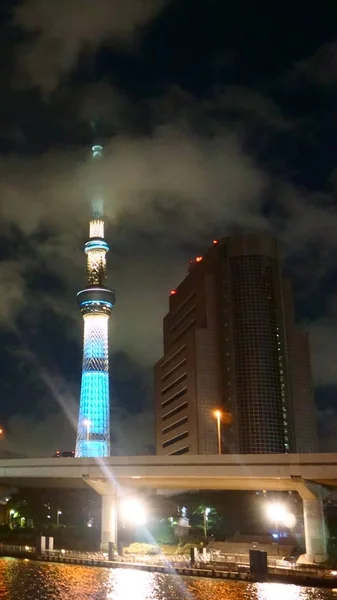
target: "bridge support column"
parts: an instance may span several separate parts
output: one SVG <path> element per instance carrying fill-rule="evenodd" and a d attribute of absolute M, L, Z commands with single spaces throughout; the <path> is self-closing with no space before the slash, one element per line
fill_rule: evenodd
<path fill-rule="evenodd" d="M 101 550 L 108 553 L 109 547 L 109 542 L 113 543 L 116 549 L 117 541 L 117 510 L 116 493 L 102 495 L 101 499 L 102 503 L 101 514 Z"/>
<path fill-rule="evenodd" d="M 313 563 L 321 563 L 328 559 L 327 548 L 327 540 L 323 506 L 322 489 L 319 485 L 305 482 L 301 491 L 299 489 L 303 504 L 305 542 L 306 554 L 302 557 L 302 562 Z"/>

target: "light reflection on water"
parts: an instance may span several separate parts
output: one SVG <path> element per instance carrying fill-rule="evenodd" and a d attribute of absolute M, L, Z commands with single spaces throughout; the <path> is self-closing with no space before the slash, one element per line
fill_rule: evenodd
<path fill-rule="evenodd" d="M 12 559 L 0 559 L 0 600 L 330 600 L 335 597 L 331 591 L 305 588 L 289 585 L 267 583 L 257 584 L 250 584 L 235 582 L 223 582 L 204 579 L 182 578 L 134 570 L 118 569 L 109 569 L 27 561 Z"/>

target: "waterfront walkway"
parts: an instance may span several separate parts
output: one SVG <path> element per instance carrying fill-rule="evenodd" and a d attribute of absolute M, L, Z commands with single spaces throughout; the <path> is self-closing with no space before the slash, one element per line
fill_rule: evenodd
<path fill-rule="evenodd" d="M 193 565 L 185 555 L 169 556 L 160 555 L 150 556 L 138 556 L 134 555 L 118 556 L 112 561 L 108 559 L 108 555 L 102 552 L 81 552 L 65 550 L 46 550 L 40 554 L 37 551 L 36 547 L 4 544 L 0 543 L 0 556 L 4 556 L 50 562 L 62 563 L 76 565 L 112 568 L 132 568 L 151 572 L 184 576 L 203 577 L 226 580 L 253 581 L 249 568 L 249 559 L 248 555 L 223 556 L 211 558 L 200 554 Z M 294 584 L 303 586 L 337 588 L 337 571 L 315 566 L 301 566 L 293 565 L 286 567 L 279 566 L 281 561 L 275 559 L 268 559 L 268 581 Z"/>

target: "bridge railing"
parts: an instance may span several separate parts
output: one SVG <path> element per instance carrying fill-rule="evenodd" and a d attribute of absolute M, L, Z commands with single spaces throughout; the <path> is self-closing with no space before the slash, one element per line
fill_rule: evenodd
<path fill-rule="evenodd" d="M 249 569 L 249 555 L 224 555 L 207 553 L 197 555 L 195 563 L 196 567 L 215 569 L 234 572 L 244 571 Z M 141 564 L 156 565 L 172 567 L 187 567 L 191 566 L 190 557 L 187 555 L 134 555 L 126 554 L 123 556 L 115 556 L 115 561 L 131 564 Z M 318 565 L 304 565 L 288 564 L 282 567 L 282 559 L 274 557 L 268 559 L 268 571 L 275 574 L 280 572 L 303 573 L 313 576 L 330 577 L 336 577 L 336 571 L 332 571 L 325 569 Z M 55 560 L 59 558 L 77 559 L 86 561 L 108 561 L 108 555 L 102 551 L 92 552 L 84 552 L 72 550 L 60 549 L 44 550 L 42 554 L 47 559 Z M 34 557 L 37 553 L 36 546 L 20 545 L 13 545 L 4 543 L 0 543 L 0 555 L 17 556 L 26 556 L 30 554 Z"/>
<path fill-rule="evenodd" d="M 5 551 L 25 554 L 30 553 L 34 554 L 35 552 L 36 554 L 36 548 L 35 546 L 31 546 L 25 545 L 26 546 L 20 545 L 15 545 L 3 543 L 0 542 L 0 551 L 1 553 Z"/>

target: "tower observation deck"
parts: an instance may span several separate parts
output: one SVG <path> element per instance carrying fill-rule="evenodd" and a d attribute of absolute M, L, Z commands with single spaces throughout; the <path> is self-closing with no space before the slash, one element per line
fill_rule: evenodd
<path fill-rule="evenodd" d="M 105 285 L 106 279 L 106 255 L 110 248 L 104 237 L 104 222 L 101 208 L 96 206 L 93 212 L 93 217 L 89 224 L 89 238 L 84 247 L 87 260 L 87 286 L 77 294 L 78 302 L 84 321 L 83 360 L 79 415 L 75 455 L 77 457 L 106 457 L 110 455 L 110 418 L 109 393 L 108 321 L 115 302 L 115 293 Z M 102 146 L 95 144 L 92 148 L 93 161 L 101 159 L 103 152 Z"/>

